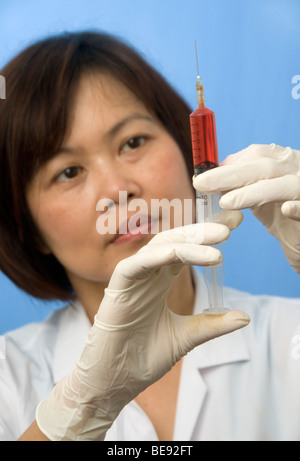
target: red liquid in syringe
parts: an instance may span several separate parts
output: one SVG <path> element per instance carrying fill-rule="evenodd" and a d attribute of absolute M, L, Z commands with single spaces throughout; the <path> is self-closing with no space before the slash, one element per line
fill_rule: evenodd
<path fill-rule="evenodd" d="M 194 170 L 195 174 L 199 174 L 203 172 L 216 167 L 219 165 L 217 141 L 216 131 L 215 116 L 214 112 L 204 106 L 204 93 L 201 79 L 198 76 L 196 85 L 197 93 L 198 107 L 190 116 L 190 121 L 192 145 Z"/>

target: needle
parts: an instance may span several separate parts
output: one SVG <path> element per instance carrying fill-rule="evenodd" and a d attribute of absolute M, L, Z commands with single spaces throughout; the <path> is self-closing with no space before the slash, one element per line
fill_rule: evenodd
<path fill-rule="evenodd" d="M 199 69 L 198 60 L 197 47 L 197 43 L 195 39 L 195 50 L 196 56 L 197 72 L 198 77 L 199 75 Z"/>

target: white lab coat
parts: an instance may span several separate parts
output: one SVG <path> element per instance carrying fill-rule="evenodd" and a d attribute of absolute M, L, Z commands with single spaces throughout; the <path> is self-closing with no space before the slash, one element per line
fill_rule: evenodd
<path fill-rule="evenodd" d="M 224 296 L 228 307 L 244 310 L 250 314 L 252 321 L 246 328 L 211 341 L 195 349 L 184 358 L 177 407 L 174 440 L 188 441 L 193 440 L 300 440 L 300 300 L 263 296 L 254 296 L 231 289 L 225 289 Z M 0 361 L 0 440 L 16 440 L 35 419 L 35 407 L 40 400 L 47 397 L 54 384 L 70 372 L 83 347 L 90 325 L 81 305 L 76 303 L 52 314 L 49 319 L 39 324 L 28 325 L 6 335 L 6 358 Z M 120 441 L 158 440 L 151 422 L 135 402 L 131 402 L 122 411 L 107 434 L 106 440 Z M 201 276 L 195 270 L 196 295 L 195 312 L 200 312 L 207 302 L 205 286 Z"/>

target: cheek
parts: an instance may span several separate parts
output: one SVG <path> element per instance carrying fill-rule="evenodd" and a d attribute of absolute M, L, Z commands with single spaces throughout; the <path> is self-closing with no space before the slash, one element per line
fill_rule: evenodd
<path fill-rule="evenodd" d="M 194 198 L 194 190 L 192 184 L 192 180 L 189 176 L 185 162 L 181 152 L 176 145 L 175 147 L 167 148 L 161 152 L 152 166 L 151 173 L 151 180 L 153 185 L 155 185 L 155 190 L 160 191 L 160 195 L 164 194 L 166 198 L 178 197 L 179 198 Z"/>
<path fill-rule="evenodd" d="M 57 247 L 67 247 L 77 242 L 81 241 L 84 236 L 87 233 L 85 212 L 86 208 L 80 205 L 80 203 L 74 204 L 67 204 L 61 203 L 57 200 L 51 200 L 49 202 L 44 200 L 43 204 L 38 213 L 35 214 L 35 220 L 44 238 L 45 243 L 53 250 Z"/>

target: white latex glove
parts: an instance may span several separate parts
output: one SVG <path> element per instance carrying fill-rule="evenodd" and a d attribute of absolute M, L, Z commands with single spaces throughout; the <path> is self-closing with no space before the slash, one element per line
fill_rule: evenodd
<path fill-rule="evenodd" d="M 285 148 L 272 144 L 270 145 L 252 145 L 237 153 L 227 157 L 220 167 L 195 177 L 193 183 L 195 188 L 203 192 L 218 191 L 226 192 L 220 200 L 220 208 L 235 210 L 248 208 L 252 209 L 254 215 L 259 219 L 269 232 L 278 239 L 291 266 L 300 274 L 300 151 Z"/>
<path fill-rule="evenodd" d="M 86 345 L 73 371 L 64 379 L 55 386 L 49 398 L 38 405 L 36 416 L 37 423 L 42 432 L 51 440 L 103 440 L 107 431 L 122 408 L 148 386 L 162 377 L 179 359 L 196 346 L 208 340 L 245 326 L 249 321 L 249 317 L 241 312 L 234 311 L 221 315 L 180 316 L 173 313 L 167 308 L 167 297 L 172 284 L 181 270 L 187 264 L 208 265 L 219 264 L 221 256 L 220 252 L 214 248 L 204 245 L 216 244 L 228 238 L 229 228 L 221 224 L 196 224 L 157 234 L 150 242 L 137 253 L 121 261 L 116 267 L 87 339 Z"/>

